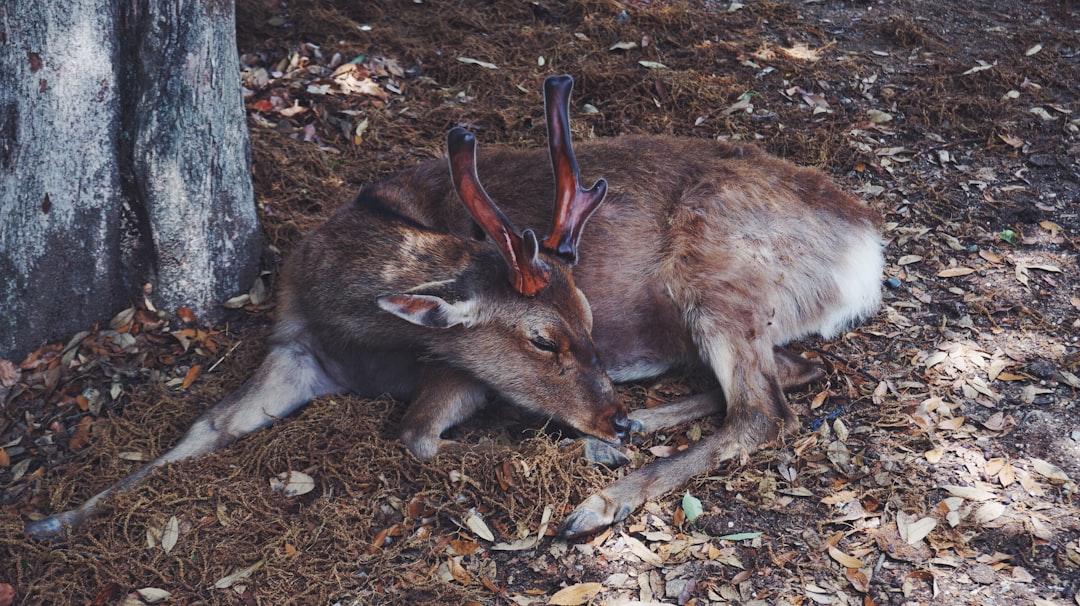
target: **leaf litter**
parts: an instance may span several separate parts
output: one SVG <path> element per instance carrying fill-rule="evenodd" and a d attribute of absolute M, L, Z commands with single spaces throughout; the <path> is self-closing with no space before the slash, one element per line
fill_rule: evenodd
<path fill-rule="evenodd" d="M 1080 580 L 1080 531 L 1075 497 L 1080 457 L 1077 266 L 1079 130 L 1070 84 L 1079 77 L 1064 4 L 998 4 L 970 13 L 907 1 L 869 12 L 830 3 L 734 3 L 719 10 L 676 3 L 509 4 L 483 14 L 467 5 L 315 2 L 278 6 L 238 2 L 239 40 L 260 215 L 272 257 L 269 275 L 225 306 L 236 310 L 228 326 L 205 327 L 181 310 L 165 316 L 143 302 L 108 322 L 14 361 L 0 361 L 0 482 L 5 510 L 0 545 L 0 583 L 25 603 L 108 603 L 110 596 L 167 601 L 341 603 L 619 603 L 883 604 L 951 599 L 1000 604 L 1075 603 Z M 447 125 L 464 124 L 482 134 L 486 145 L 543 146 L 539 82 L 555 71 L 576 76 L 575 140 L 641 131 L 751 141 L 796 162 L 820 167 L 883 214 L 888 243 L 884 310 L 876 319 L 835 341 L 802 343 L 829 373 L 826 382 L 790 396 L 805 421 L 788 443 L 754 454 L 745 466 L 728 465 L 645 507 L 609 530 L 570 545 L 550 538 L 554 525 L 588 494 L 625 472 L 592 468 L 551 435 L 530 433 L 542 423 L 507 410 L 458 430 L 457 439 L 497 446 L 421 463 L 406 455 L 394 438 L 401 405 L 339 396 L 319 399 L 302 412 L 205 460 L 167 467 L 57 550 L 20 538 L 24 519 L 76 503 L 171 445 L 199 412 L 241 383 L 258 361 L 270 315 L 274 265 L 301 235 L 366 183 L 441 153 Z M 716 429 L 706 422 L 642 438 L 633 465 L 683 449 Z M 675 397 L 708 384 L 702 377 L 675 376 L 620 391 L 635 406 Z M 277 492 L 266 481 L 279 476 L 319 490 Z"/>

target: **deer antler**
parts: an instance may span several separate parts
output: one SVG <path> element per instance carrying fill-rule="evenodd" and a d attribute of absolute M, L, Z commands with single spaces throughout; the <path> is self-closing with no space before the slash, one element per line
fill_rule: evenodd
<path fill-rule="evenodd" d="M 447 143 L 451 173 L 457 193 L 474 219 L 500 251 L 509 268 L 511 285 L 520 293 L 527 296 L 534 296 L 545 288 L 550 280 L 550 270 L 543 260 L 538 257 L 539 245 L 535 233 L 529 229 L 520 234 L 487 194 L 480 183 L 476 168 L 476 138 L 464 128 L 456 127 L 449 132 Z"/>
<path fill-rule="evenodd" d="M 605 179 L 599 179 L 587 190 L 581 189 L 579 171 L 572 145 L 568 114 L 569 99 L 573 86 L 573 78 L 568 75 L 546 77 L 544 85 L 544 96 L 549 150 L 556 182 L 556 196 L 553 225 L 542 245 L 546 251 L 569 265 L 576 264 L 578 257 L 578 246 L 584 225 L 606 197 L 607 185 Z"/>

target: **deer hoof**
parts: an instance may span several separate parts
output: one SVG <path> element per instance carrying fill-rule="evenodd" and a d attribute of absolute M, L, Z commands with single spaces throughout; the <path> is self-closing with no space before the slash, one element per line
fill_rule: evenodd
<path fill-rule="evenodd" d="M 616 468 L 624 465 L 630 463 L 630 458 L 616 447 L 609 443 L 593 438 L 586 438 L 584 442 L 584 457 L 590 462 L 597 465 L 602 465 L 611 468 Z"/>
<path fill-rule="evenodd" d="M 67 537 L 69 526 L 65 521 L 62 514 L 52 516 L 39 520 L 27 523 L 24 528 L 24 533 L 29 537 L 38 541 L 42 541 L 62 539 Z"/>
<path fill-rule="evenodd" d="M 632 508 L 624 504 L 617 504 L 605 498 L 600 494 L 594 494 L 587 499 L 564 519 L 558 529 L 558 536 L 568 539 L 596 532 L 626 518 L 632 512 Z"/>

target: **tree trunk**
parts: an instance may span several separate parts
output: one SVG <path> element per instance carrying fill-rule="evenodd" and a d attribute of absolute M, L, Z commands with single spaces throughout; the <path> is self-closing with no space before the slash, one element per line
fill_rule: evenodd
<path fill-rule="evenodd" d="M 159 309 L 171 311 L 186 305 L 205 321 L 219 318 L 222 300 L 248 289 L 255 280 L 260 249 L 250 176 L 250 150 L 242 103 L 232 0 L 62 0 L 54 2 L 8 0 L 0 5 L 0 144 L 0 358 L 22 356 L 45 341 L 59 339 L 108 318 L 146 293 Z"/>

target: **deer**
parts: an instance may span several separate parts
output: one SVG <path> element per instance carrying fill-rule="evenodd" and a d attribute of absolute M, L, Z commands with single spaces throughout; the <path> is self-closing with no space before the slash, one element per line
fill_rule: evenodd
<path fill-rule="evenodd" d="M 450 161 L 426 161 L 364 188 L 342 213 L 372 211 L 424 233 L 497 250 L 504 260 L 540 258 L 553 274 L 573 266 L 574 303 L 582 317 L 557 338 L 539 332 L 502 345 L 557 354 L 581 348 L 580 369 L 604 396 L 602 406 L 583 404 L 584 396 L 562 382 L 535 408 L 585 434 L 588 456 L 605 465 L 625 462 L 617 447 L 633 432 L 653 432 L 714 415 L 723 417 L 717 430 L 682 452 L 631 471 L 582 502 L 561 521 L 557 534 L 568 539 L 595 532 L 622 520 L 648 500 L 658 498 L 730 460 L 746 461 L 750 454 L 797 431 L 800 425 L 784 393 L 823 378 L 821 366 L 785 348 L 788 343 L 814 335 L 831 339 L 875 313 L 880 305 L 883 258 L 880 216 L 817 170 L 796 166 L 753 145 L 683 137 L 637 135 L 602 138 L 570 146 L 569 107 L 573 78 L 553 75 L 543 82 L 548 151 L 489 148 L 461 156 L 448 144 Z M 355 309 L 322 319 L 302 317 L 293 272 L 340 274 L 366 262 L 342 245 L 339 258 L 319 258 L 320 242 L 357 237 L 339 233 L 337 215 L 300 246 L 284 273 L 278 324 L 271 341 L 271 356 L 244 388 L 204 415 L 216 424 L 217 409 L 252 418 L 248 425 L 273 422 L 261 409 L 274 389 L 292 389 L 298 396 L 344 386 L 365 394 L 362 383 L 377 371 L 342 336 L 364 321 Z M 447 399 L 434 384 L 402 373 L 384 379 L 418 386 L 403 423 L 402 441 L 416 455 L 423 458 L 458 447 L 435 433 L 465 419 L 507 372 L 530 382 L 501 350 L 491 376 L 438 366 L 423 371 L 458 382 Z M 611 384 L 653 379 L 674 370 L 711 372 L 719 387 L 659 406 L 629 411 L 610 396 Z M 546 220 L 552 192 L 551 176 L 537 167 L 550 164 L 554 173 L 555 218 L 551 232 L 538 244 L 526 232 L 519 243 L 506 243 L 512 230 L 491 229 L 490 223 L 536 225 Z M 379 306 L 401 303 L 399 317 L 437 321 L 465 310 L 427 300 L 380 299 Z M 51 536 L 84 520 L 108 490 L 81 507 L 31 524 L 31 535 Z M 213 450 L 203 439 L 185 437 L 178 446 L 133 477 L 160 464 Z M 465 200 L 480 191 L 499 202 L 498 211 L 476 213 Z M 317 343 L 322 356 L 315 365 L 290 363 L 290 351 L 309 351 Z M 423 437 L 411 433 L 413 416 L 438 415 L 438 421 L 425 419 Z M 306 283 L 307 289 L 343 289 L 354 285 L 338 279 L 331 285 Z M 531 274 L 511 280 L 527 300 Z M 416 406 L 427 398 L 446 398 L 442 408 Z M 470 156 L 485 178 L 482 190 L 467 161 Z M 352 380 L 320 383 L 348 368 Z M 404 371 L 413 352 L 394 352 Z M 281 375 L 299 367 L 308 373 L 286 381 Z M 597 180 L 587 191 L 579 186 L 583 175 Z M 414 294 L 425 296 L 434 287 L 425 282 Z M 514 393 L 496 390 L 501 397 L 515 402 Z M 418 246 L 400 238 L 388 245 Z M 298 377 L 312 386 L 296 390 Z M 587 221 L 590 237 L 580 238 Z M 239 436 L 226 432 L 224 443 Z"/>
<path fill-rule="evenodd" d="M 568 132 L 550 142 L 556 162 L 554 211 L 549 234 L 541 239 L 532 229 L 518 230 L 498 208 L 478 179 L 476 136 L 458 126 L 447 134 L 446 184 L 392 179 L 370 184 L 299 243 L 285 263 L 267 356 L 243 385 L 198 417 L 176 445 L 113 486 L 98 493 L 76 508 L 28 523 L 23 529 L 29 537 L 45 540 L 65 537 L 100 510 L 108 497 L 131 489 L 152 471 L 166 464 L 206 455 L 285 416 L 319 395 L 348 392 L 371 398 L 386 394 L 409 403 L 401 423 L 400 440 L 411 453 L 423 459 L 462 448 L 461 444 L 441 436 L 481 408 L 494 396 L 548 417 L 603 442 L 619 444 L 631 430 L 626 409 L 599 363 L 590 335 L 592 316 L 588 302 L 571 275 L 584 225 L 602 204 L 608 184 L 601 178 L 586 190 L 580 184 Z M 485 238 L 462 237 L 416 220 L 405 208 L 440 205 L 453 198 Z"/>
<path fill-rule="evenodd" d="M 647 501 L 663 495 L 733 459 L 744 463 L 752 452 L 798 431 L 798 420 L 784 393 L 825 377 L 820 365 L 785 348 L 790 342 L 816 335 L 829 340 L 874 314 L 880 306 L 884 259 L 880 217 L 864 203 L 842 190 L 819 170 L 802 167 L 768 154 L 751 144 L 668 136 L 628 135 L 577 143 L 574 159 L 554 146 L 550 152 L 557 173 L 580 170 L 585 177 L 604 176 L 609 184 L 604 204 L 589 220 L 589 234 L 573 258 L 575 282 L 589 301 L 593 317 L 592 338 L 602 366 L 616 384 L 653 379 L 671 371 L 711 373 L 720 387 L 660 406 L 630 411 L 629 424 L 633 432 L 654 432 L 722 413 L 720 429 L 682 452 L 634 470 L 588 498 L 561 521 L 557 534 L 567 538 L 593 533 L 623 519 Z M 542 152 L 492 149 L 478 157 L 487 188 L 512 220 L 533 224 L 540 221 L 552 186 L 536 166 L 543 163 Z M 409 202 L 397 211 L 464 237 L 485 238 L 481 229 L 447 197 L 424 196 L 435 205 Z M 553 75 L 544 82 L 548 141 L 569 137 L 569 99 L 573 78 Z M 424 182 L 439 190 L 448 190 L 445 168 L 429 161 L 397 177 L 401 183 Z M 611 466 L 629 461 L 606 443 L 593 440 L 586 444 L 588 457 Z"/>

